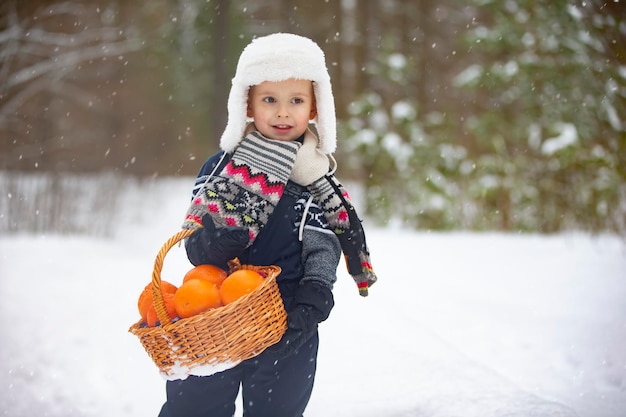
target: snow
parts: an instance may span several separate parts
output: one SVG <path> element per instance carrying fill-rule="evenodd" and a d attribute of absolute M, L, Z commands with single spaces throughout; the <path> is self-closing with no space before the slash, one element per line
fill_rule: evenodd
<path fill-rule="evenodd" d="M 578 138 L 576 127 L 574 124 L 566 123 L 557 123 L 556 128 L 561 131 L 558 136 L 547 139 L 545 141 L 542 145 L 541 150 L 544 155 L 550 156 L 563 149 L 576 143 Z"/>
<path fill-rule="evenodd" d="M 553 236 L 455 232 L 449 233 L 412 232 L 396 228 L 376 229 L 366 223 L 368 239 L 379 280 L 366 299 L 359 296 L 355 285 L 340 264 L 334 311 L 320 329 L 321 344 L 316 385 L 306 416 L 391 417 L 411 416 L 444 417 L 537 416 L 622 417 L 626 415 L 626 246 L 620 238 L 572 233 Z M 49 416 L 53 417 L 156 416 L 165 397 L 165 382 L 135 336 L 127 330 L 137 320 L 136 299 L 152 273 L 154 258 L 164 241 L 177 231 L 190 194 L 191 179 L 182 179 L 149 189 L 149 199 L 135 194 L 127 203 L 132 210 L 159 201 L 150 215 L 120 215 L 114 237 L 108 239 L 76 236 L 0 235 L 0 381 L 3 393 L 0 414 L 14 417 Z M 177 283 L 189 267 L 182 247 L 174 246 L 166 257 L 162 278 Z"/>
<path fill-rule="evenodd" d="M 393 119 L 398 121 L 407 120 L 413 120 L 416 116 L 416 110 L 414 106 L 409 102 L 405 100 L 400 100 L 393 104 L 390 111 Z"/>
<path fill-rule="evenodd" d="M 455 77 L 454 84 L 456 86 L 464 86 L 472 83 L 477 81 L 482 75 L 483 71 L 483 67 L 479 65 L 475 64 L 470 66 L 463 71 Z"/>
<path fill-rule="evenodd" d="M 200 365 L 192 367 L 184 364 L 180 361 L 177 361 L 168 372 L 160 372 L 160 375 L 167 380 L 182 380 L 187 379 L 190 375 L 201 376 L 210 376 L 215 374 L 232 368 L 241 363 L 241 361 L 235 362 L 228 361 L 224 362 L 218 362 Z M 176 351 L 177 347 L 172 345 L 172 351 Z"/>

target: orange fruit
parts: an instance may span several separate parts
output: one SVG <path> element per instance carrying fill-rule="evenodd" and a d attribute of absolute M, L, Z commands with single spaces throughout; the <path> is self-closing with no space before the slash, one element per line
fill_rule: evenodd
<path fill-rule="evenodd" d="M 175 308 L 178 316 L 182 318 L 187 318 L 195 315 L 210 309 L 219 307 L 223 304 L 221 302 L 220 291 L 216 284 L 207 280 L 195 278 L 197 279 L 191 279 L 181 285 L 176 292 L 174 299 Z"/>
<path fill-rule="evenodd" d="M 141 293 L 138 300 L 138 309 L 141 317 L 143 321 L 147 323 L 147 314 L 149 307 L 153 305 L 152 294 L 152 282 L 148 283 Z M 166 281 L 161 281 L 161 289 L 163 294 L 169 293 L 174 294 L 178 288 L 176 286 Z"/>
<path fill-rule="evenodd" d="M 243 296 L 251 292 L 259 286 L 261 285 L 264 279 L 259 273 L 253 270 L 241 269 L 230 274 L 223 282 L 221 288 L 221 293 L 222 303 L 226 305 L 231 303 Z"/>
<path fill-rule="evenodd" d="M 224 280 L 228 275 L 226 271 L 221 268 L 214 265 L 206 264 L 196 266 L 187 272 L 183 279 L 183 283 L 191 279 L 198 278 L 208 280 L 216 284 L 219 288 Z"/>
<path fill-rule="evenodd" d="M 164 304 L 168 315 L 172 320 L 177 317 L 177 313 L 175 307 L 174 301 L 175 295 L 174 293 L 163 293 Z M 158 317 L 154 305 L 151 303 L 147 311 L 147 317 L 146 322 L 149 327 L 154 327 L 158 321 Z"/>

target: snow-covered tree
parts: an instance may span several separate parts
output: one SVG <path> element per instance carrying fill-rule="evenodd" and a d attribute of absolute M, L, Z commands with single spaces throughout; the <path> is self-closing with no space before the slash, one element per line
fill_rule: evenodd
<path fill-rule="evenodd" d="M 556 2 L 477 0 L 457 9 L 443 3 L 430 9 L 433 16 L 445 14 L 448 33 L 456 35 L 443 44 L 426 37 L 419 42 L 443 50 L 425 57 L 403 52 L 394 44 L 381 42 L 380 52 L 374 65 L 377 86 L 383 81 L 395 88 L 395 96 L 384 93 L 384 88 L 364 93 L 352 106 L 352 115 L 344 126 L 354 160 L 363 162 L 364 171 L 372 175 L 366 180 L 369 213 L 384 221 L 394 217 L 405 224 L 423 228 L 456 228 L 554 231 L 573 228 L 625 231 L 626 175 L 626 88 L 625 57 L 626 31 L 621 6 L 589 1 L 577 6 L 565 1 Z M 423 74 L 429 66 L 419 65 L 420 59 L 430 59 L 430 67 L 447 69 L 439 74 Z M 422 80 L 422 94 L 416 94 L 406 80 Z M 451 68 L 457 71 L 448 77 Z"/>

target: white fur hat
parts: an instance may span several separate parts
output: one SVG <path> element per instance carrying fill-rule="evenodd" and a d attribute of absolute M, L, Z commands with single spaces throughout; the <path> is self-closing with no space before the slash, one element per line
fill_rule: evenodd
<path fill-rule="evenodd" d="M 228 122 L 220 141 L 221 148 L 227 152 L 233 151 L 242 139 L 248 122 L 247 113 L 248 92 L 250 87 L 266 81 L 277 82 L 293 78 L 313 81 L 313 85 L 317 109 L 317 115 L 314 121 L 319 137 L 318 149 L 325 154 L 333 153 L 336 148 L 336 125 L 334 99 L 330 80 L 325 61 L 324 53 L 316 43 L 309 39 L 298 35 L 283 33 L 277 33 L 255 39 L 246 46 L 240 56 L 228 99 Z"/>

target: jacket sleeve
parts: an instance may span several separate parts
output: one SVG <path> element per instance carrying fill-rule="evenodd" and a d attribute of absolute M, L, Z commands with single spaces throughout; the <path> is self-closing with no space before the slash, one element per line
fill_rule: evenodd
<path fill-rule="evenodd" d="M 302 283 L 312 281 L 332 290 L 333 286 L 336 281 L 336 273 L 341 255 L 341 249 L 339 240 L 333 231 L 329 227 L 325 219 L 321 210 L 316 206 L 311 206 L 310 211 L 305 214 L 307 222 L 303 230 L 302 241 L 302 260 L 304 267 L 304 275 L 302 279 Z"/>

